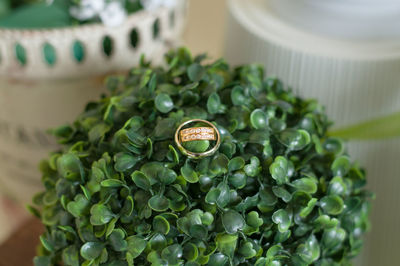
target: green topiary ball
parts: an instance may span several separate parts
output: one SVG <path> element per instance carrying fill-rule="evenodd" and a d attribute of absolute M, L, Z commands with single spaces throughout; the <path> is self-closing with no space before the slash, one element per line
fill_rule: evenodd
<path fill-rule="evenodd" d="M 361 250 L 363 233 L 368 229 L 369 194 L 363 188 L 366 183 L 364 172 L 346 155 L 343 140 L 327 136 L 328 121 L 322 107 L 314 100 L 305 100 L 295 96 L 277 79 L 265 78 L 263 68 L 256 65 L 245 65 L 232 70 L 222 59 L 209 64 L 202 63 L 206 56 L 193 57 L 186 49 L 179 49 L 166 54 L 166 67 L 153 68 L 145 61 L 125 77 L 112 77 L 107 80 L 109 95 L 89 104 L 73 125 L 57 128 L 54 132 L 63 148 L 41 164 L 45 192 L 36 196 L 34 201 L 42 211 L 30 207 L 31 211 L 39 216 L 47 229 L 40 239 L 39 255 L 34 260 L 36 266 L 53 265 L 105 265 L 110 266 L 145 265 L 212 265 L 345 265 Z M 185 157 L 176 147 L 173 134 L 182 122 L 196 118 L 212 122 L 218 127 L 222 141 L 218 151 L 212 156 L 196 160 Z M 212 146 L 212 142 L 187 143 L 186 148 L 202 151 Z"/>

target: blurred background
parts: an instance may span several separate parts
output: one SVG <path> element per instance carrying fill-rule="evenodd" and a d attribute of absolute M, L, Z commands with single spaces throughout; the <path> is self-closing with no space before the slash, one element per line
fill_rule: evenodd
<path fill-rule="evenodd" d="M 332 1 L 310 0 L 191 0 L 188 11 L 182 19 L 182 29 L 170 32 L 165 37 L 172 46 L 184 44 L 190 48 L 194 54 L 206 52 L 213 58 L 225 56 L 230 63 L 237 64 L 255 62 L 266 65 L 267 75 L 279 77 L 299 95 L 317 99 L 327 106 L 327 112 L 335 123 L 336 129 L 397 113 L 400 109 L 400 2 L 388 0 L 350 0 Z M 400 261 L 397 242 L 400 237 L 400 197 L 398 192 L 400 188 L 400 165 L 398 161 L 400 153 L 400 142 L 399 138 L 365 137 L 360 133 L 348 142 L 350 155 L 367 168 L 369 187 L 377 196 L 372 209 L 372 230 L 367 236 L 363 253 L 357 260 L 358 265 L 375 265 L 386 266 L 397 265 L 396 261 Z M 80 96 L 71 112 L 50 121 L 43 116 L 55 117 L 46 110 L 38 110 L 32 99 L 39 97 L 57 82 L 65 82 L 64 72 L 54 72 L 48 77 L 48 69 L 43 70 L 38 78 L 35 71 L 23 69 L 17 64 L 11 64 L 6 52 L 11 48 L 7 42 L 14 44 L 16 40 L 26 41 L 26 34 L 0 31 L 0 52 L 9 67 L 0 64 L 0 131 L 6 127 L 4 122 L 11 117 L 25 125 L 32 125 L 33 121 L 43 127 L 57 125 L 78 113 L 87 99 L 96 97 L 95 92 L 81 89 L 94 84 L 101 84 L 101 78 L 109 69 L 97 69 L 99 75 L 91 73 L 95 78 L 88 84 L 75 79 L 77 90 L 61 97 L 59 92 L 51 96 L 56 107 L 59 102 Z M 30 187 L 22 188 L 18 185 L 8 184 L 7 178 L 0 179 L 1 192 L 6 195 L 1 198 L 0 221 L 0 242 L 4 240 L 29 217 L 21 208 L 19 202 L 26 202 L 31 194 Z M 12 155 L 30 161 L 23 156 L 36 157 L 38 151 L 31 147 L 14 147 L 8 140 L 0 139 L 0 157 L 3 161 L 0 170 L 9 169 L 10 165 L 4 158 Z M 21 103 L 17 106 L 10 107 L 10 103 L 2 101 L 2 96 L 13 97 Z M 151 50 L 147 53 L 159 56 L 165 50 L 151 43 Z M 21 98 L 28 88 L 39 92 L 28 99 Z M 26 114 L 38 113 L 38 120 L 27 121 Z M 32 36 L 29 41 L 43 37 Z M 101 37 L 104 29 L 97 29 Z M 117 56 L 115 64 L 121 63 Z M 110 36 L 115 33 L 105 30 Z M 134 19 L 129 23 L 138 23 Z M 69 78 L 78 74 L 74 72 Z M 46 150 L 38 153 L 45 154 Z"/>

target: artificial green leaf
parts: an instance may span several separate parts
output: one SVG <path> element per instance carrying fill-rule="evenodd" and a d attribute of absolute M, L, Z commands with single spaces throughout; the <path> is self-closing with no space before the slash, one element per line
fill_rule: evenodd
<path fill-rule="evenodd" d="M 62 253 L 62 258 L 65 264 L 71 266 L 79 266 L 79 252 L 76 246 L 70 246 L 66 248 L 65 248 Z"/>
<path fill-rule="evenodd" d="M 147 242 L 142 238 L 138 236 L 131 236 L 126 239 L 126 240 L 128 244 L 127 250 L 130 255 L 131 255 L 133 259 L 138 257 L 144 250 L 146 248 Z"/>
<path fill-rule="evenodd" d="M 221 111 L 222 107 L 221 100 L 220 102 L 220 97 L 215 93 L 214 93 L 210 95 L 207 102 L 207 109 L 209 113 L 214 114 L 218 113 Z"/>
<path fill-rule="evenodd" d="M 188 76 L 191 81 L 196 82 L 200 81 L 202 79 L 206 72 L 204 68 L 204 67 L 197 63 L 191 64 L 188 68 L 187 72 Z"/>
<path fill-rule="evenodd" d="M 226 156 L 226 155 L 220 153 L 215 156 L 211 162 L 210 166 L 210 170 L 213 174 L 218 175 L 224 173 L 226 173 L 228 170 L 228 166 L 229 160 Z"/>
<path fill-rule="evenodd" d="M 291 185 L 297 189 L 299 191 L 301 191 L 312 194 L 316 193 L 317 189 L 317 185 L 315 181 L 313 179 L 309 178 L 301 178 L 293 181 L 292 181 Z"/>
<path fill-rule="evenodd" d="M 153 230 L 161 234 L 167 235 L 170 230 L 170 225 L 168 221 L 162 216 L 158 215 L 159 216 L 154 217 L 153 222 Z"/>
<path fill-rule="evenodd" d="M 198 239 L 206 240 L 208 233 L 208 231 L 206 227 L 202 225 L 198 224 L 195 224 L 190 227 L 190 231 L 189 231 L 191 236 Z"/>
<path fill-rule="evenodd" d="M 121 180 L 115 179 L 108 179 L 101 182 L 101 184 L 102 187 L 112 187 L 110 188 L 120 187 L 126 185 Z"/>
<path fill-rule="evenodd" d="M 75 196 L 74 201 L 69 202 L 67 205 L 67 209 L 74 217 L 78 217 L 83 215 L 84 213 L 89 211 L 89 202 L 85 196 L 81 194 L 79 194 Z"/>
<path fill-rule="evenodd" d="M 92 206 L 90 211 L 91 215 L 90 220 L 91 224 L 96 225 L 101 225 L 106 224 L 111 221 L 114 217 L 115 216 L 110 209 L 106 205 L 102 204 L 99 203 Z"/>
<path fill-rule="evenodd" d="M 242 215 L 241 216 L 238 212 L 231 210 L 229 210 L 222 215 L 222 223 L 224 227 L 226 232 L 229 234 L 234 234 L 238 231 L 243 229 L 245 225 L 245 221 Z"/>
<path fill-rule="evenodd" d="M 199 252 L 197 246 L 192 243 L 189 243 L 185 245 L 183 251 L 183 257 L 188 261 L 195 261 L 197 258 L 199 254 Z"/>
<path fill-rule="evenodd" d="M 228 168 L 230 172 L 238 170 L 243 168 L 245 164 L 245 162 L 243 158 L 241 157 L 236 157 L 232 159 L 231 159 L 228 164 Z"/>
<path fill-rule="evenodd" d="M 342 176 L 342 177 L 346 175 L 350 169 L 350 161 L 348 157 L 346 156 L 342 156 L 337 158 L 336 158 L 334 162 L 332 164 L 331 168 L 334 176 Z"/>
<path fill-rule="evenodd" d="M 174 107 L 174 104 L 171 98 L 168 94 L 162 93 L 160 94 L 158 94 L 155 99 L 155 105 L 158 111 L 159 111 L 162 113 L 167 113 L 171 111 Z"/>
<path fill-rule="evenodd" d="M 272 218 L 273 222 L 278 225 L 278 230 L 283 233 L 287 231 L 291 225 L 291 221 L 289 216 L 287 212 L 281 208 L 273 213 Z"/>
<path fill-rule="evenodd" d="M 343 211 L 344 207 L 344 203 L 341 197 L 336 195 L 331 195 L 323 197 L 320 201 L 320 205 L 321 207 L 324 211 L 325 212 L 331 215 L 337 215 L 341 213 Z"/>
<path fill-rule="evenodd" d="M 347 191 L 347 186 L 344 182 L 343 178 L 339 176 L 336 176 L 330 181 L 328 189 L 328 193 L 331 194 L 344 195 Z"/>
<path fill-rule="evenodd" d="M 253 245 L 251 242 L 246 242 L 240 247 L 238 251 L 240 255 L 242 255 L 245 259 L 249 259 L 255 256 L 256 254 L 256 250 L 254 250 Z"/>
<path fill-rule="evenodd" d="M 150 188 L 151 187 L 150 182 L 146 175 L 143 173 L 139 171 L 136 171 L 132 173 L 131 177 L 136 186 L 146 191 L 148 191 Z"/>
<path fill-rule="evenodd" d="M 215 241 L 216 239 L 217 248 L 221 253 L 231 258 L 233 257 L 237 244 L 238 236 L 237 234 L 232 235 L 228 234 L 219 234 L 220 235 L 217 235 Z"/>
<path fill-rule="evenodd" d="M 346 231 L 339 227 L 335 228 L 333 228 L 324 230 L 324 232 L 322 236 L 322 244 L 324 248 L 328 250 L 332 250 L 342 244 L 346 237 Z"/>
<path fill-rule="evenodd" d="M 246 221 L 248 225 L 253 227 L 256 228 L 260 227 L 263 223 L 263 219 L 260 218 L 258 212 L 254 211 L 252 211 L 246 215 Z"/>
<path fill-rule="evenodd" d="M 250 118 L 251 124 L 255 129 L 264 129 L 268 127 L 268 120 L 266 114 L 260 109 L 255 109 L 251 114 Z"/>
<path fill-rule="evenodd" d="M 109 237 L 109 240 L 110 244 L 115 251 L 124 251 L 127 249 L 128 245 L 127 241 L 123 238 L 125 238 L 125 232 L 120 229 L 117 229 L 113 230 Z"/>
<path fill-rule="evenodd" d="M 296 252 L 301 258 L 302 260 L 308 264 L 311 264 L 320 258 L 320 247 L 317 238 L 313 235 L 312 235 L 305 241 L 306 242 L 301 244 L 297 247 Z"/>
<path fill-rule="evenodd" d="M 104 244 L 99 242 L 88 242 L 81 246 L 80 253 L 83 258 L 87 260 L 93 260 L 98 258 L 101 254 L 104 247 Z"/>
<path fill-rule="evenodd" d="M 74 180 L 78 179 L 79 177 L 84 178 L 85 175 L 82 163 L 76 155 L 71 153 L 67 153 L 58 158 L 57 163 L 57 167 L 58 171 L 61 175 L 62 176 L 67 179 Z"/>
<path fill-rule="evenodd" d="M 286 129 L 280 133 L 278 140 L 284 145 L 290 149 L 295 151 L 304 149 L 311 141 L 311 139 L 310 135 L 307 131 L 299 129 L 300 130 L 290 129 Z"/>
<path fill-rule="evenodd" d="M 181 259 L 183 255 L 183 251 L 182 247 L 178 244 L 174 244 L 163 249 L 161 256 L 162 258 L 168 262 L 168 263 L 173 265 L 178 263 L 180 259 Z"/>
<path fill-rule="evenodd" d="M 198 175 L 190 165 L 187 161 L 183 167 L 181 167 L 181 173 L 182 175 L 185 179 L 187 181 L 190 183 L 197 183 L 199 180 Z"/>
<path fill-rule="evenodd" d="M 116 171 L 120 172 L 124 172 L 134 167 L 139 160 L 139 158 L 126 153 L 119 153 L 114 157 L 115 165 L 114 167 Z"/>
<path fill-rule="evenodd" d="M 289 181 L 288 174 L 288 163 L 286 158 L 282 156 L 277 156 L 274 161 L 269 167 L 270 173 L 272 177 L 276 181 L 278 185 L 282 185 Z"/>
<path fill-rule="evenodd" d="M 162 211 L 166 211 L 168 208 L 169 204 L 168 199 L 164 196 L 156 195 L 152 197 L 151 197 L 149 201 L 148 202 L 149 207 L 155 211 L 162 212 Z"/>

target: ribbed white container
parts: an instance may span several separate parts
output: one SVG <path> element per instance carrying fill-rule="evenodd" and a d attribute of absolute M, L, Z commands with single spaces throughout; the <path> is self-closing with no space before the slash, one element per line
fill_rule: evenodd
<path fill-rule="evenodd" d="M 350 36 L 351 30 L 336 31 L 332 29 L 324 32 L 322 27 L 308 27 L 306 23 L 302 25 L 279 11 L 276 0 L 229 0 L 229 10 L 225 54 L 230 63 L 237 64 L 258 62 L 265 65 L 267 74 L 279 77 L 298 94 L 305 97 L 316 98 L 326 106 L 327 112 L 337 127 L 347 125 L 394 112 L 400 111 L 400 37 L 398 33 L 373 36 L 364 33 L 359 36 Z M 353 142 L 349 144 L 351 156 L 359 161 L 367 168 L 369 187 L 377 196 L 372 209 L 372 230 L 367 237 L 367 242 L 360 258 L 360 265 L 367 266 L 395 266 L 400 259 L 398 240 L 400 237 L 400 162 L 400 139 L 393 140 L 362 142 Z M 303 3 L 318 2 L 314 0 L 302 0 L 297 2 Z M 400 23 L 400 16 L 393 16 L 394 20 Z M 320 1 L 321 5 L 329 0 Z M 290 0 L 282 0 L 289 4 Z M 324 13 L 318 16 L 324 18 Z"/>
<path fill-rule="evenodd" d="M 23 203 L 30 202 L 33 194 L 42 188 L 38 166 L 39 161 L 47 156 L 49 152 L 57 148 L 54 140 L 46 134 L 47 130 L 72 121 L 81 113 L 87 102 L 98 98 L 102 91 L 104 77 L 110 73 L 125 71 L 138 64 L 142 54 L 146 54 L 146 59 L 158 63 L 162 62 L 163 56 L 166 51 L 181 44 L 186 18 L 187 0 L 177 0 L 177 6 L 169 8 L 164 7 L 153 11 L 142 11 L 130 15 L 120 27 L 108 28 L 100 24 L 91 24 L 67 28 L 44 30 L 14 30 L 0 29 L 0 194 L 6 195 Z M 56 60 L 53 65 L 46 62 L 43 48 L 47 44 L 53 48 Z M 80 62 L 74 55 L 73 48 L 78 41 L 85 54 Z M 102 45 L 107 37 L 112 42 L 112 49 L 108 56 Z M 24 60 L 16 56 L 16 49 L 23 50 Z M 132 32 L 136 32 L 136 38 L 131 38 Z"/>

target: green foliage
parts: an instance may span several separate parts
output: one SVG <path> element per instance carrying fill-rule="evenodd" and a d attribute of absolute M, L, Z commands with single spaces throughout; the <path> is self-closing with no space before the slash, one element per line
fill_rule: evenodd
<path fill-rule="evenodd" d="M 185 48 L 167 54 L 167 68 L 152 68 L 144 62 L 125 77 L 110 77 L 107 82 L 110 92 L 100 100 L 89 104 L 73 125 L 62 127 L 53 131 L 62 145 L 62 150 L 53 154 L 42 165 L 44 192 L 36 196 L 34 202 L 42 207 L 40 213 L 31 206 L 31 211 L 41 218 L 47 229 L 41 237 L 41 246 L 35 265 L 53 265 L 61 262 L 65 265 L 216 265 L 343 265 L 356 255 L 362 246 L 362 233 L 368 229 L 369 195 L 363 188 L 366 183 L 364 171 L 345 154 L 342 140 L 326 136 L 329 123 L 321 107 L 313 100 L 302 100 L 286 90 L 278 79 L 264 78 L 264 69 L 255 65 L 245 65 L 232 70 L 222 59 L 207 65 L 201 62 L 204 56 L 193 57 Z M 178 152 L 173 139 L 176 128 L 183 122 L 195 118 L 206 119 L 218 126 L 222 141 L 219 151 L 213 156 L 193 161 Z M 204 143 L 192 142 L 187 148 L 199 150 L 204 149 Z"/>

